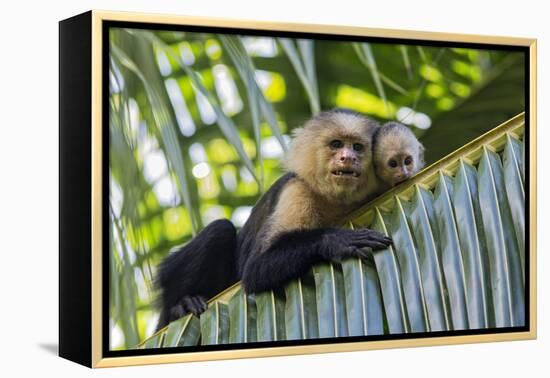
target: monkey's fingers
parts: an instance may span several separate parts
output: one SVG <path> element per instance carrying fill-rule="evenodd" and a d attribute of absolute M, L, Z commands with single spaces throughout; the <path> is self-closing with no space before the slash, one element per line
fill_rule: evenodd
<path fill-rule="evenodd" d="M 379 240 L 379 241 L 387 246 L 393 245 L 393 240 L 389 237 L 384 237 L 383 239 Z"/>
<path fill-rule="evenodd" d="M 185 315 L 186 311 L 183 305 L 182 304 L 178 304 L 169 309 L 169 322 L 180 318 Z"/>
<path fill-rule="evenodd" d="M 196 306 L 200 311 L 200 313 L 199 314 L 207 310 L 208 306 L 208 305 L 205 299 L 201 296 L 196 296 L 198 297 L 195 297 Z"/>
<path fill-rule="evenodd" d="M 354 243 L 365 244 L 367 245 L 364 246 L 370 246 L 367 244 L 371 243 L 376 243 L 381 244 L 385 246 L 389 246 L 389 245 L 393 244 L 392 240 L 391 238 L 383 237 L 360 237 L 358 238 L 354 238 L 353 241 Z"/>
<path fill-rule="evenodd" d="M 366 243 L 361 247 L 368 247 L 372 249 L 373 250 L 378 250 L 387 249 L 388 247 L 388 245 L 384 243 L 374 241 L 370 241 L 372 242 Z"/>
<path fill-rule="evenodd" d="M 386 245 L 387 246 L 391 245 L 393 244 L 393 240 L 389 237 L 377 232 L 375 233 L 377 234 L 373 234 L 370 236 L 370 240 L 378 242 Z"/>
<path fill-rule="evenodd" d="M 182 299 L 182 303 L 184 310 L 185 308 L 186 313 L 191 313 L 198 316 L 199 315 L 206 310 L 207 305 L 203 298 L 199 296 L 186 296 Z"/>
<path fill-rule="evenodd" d="M 388 247 L 391 243 L 389 243 L 383 240 L 363 239 L 356 240 L 358 239 L 351 241 L 350 242 L 350 246 L 351 245 L 358 248 L 368 247 L 374 249 L 384 249 Z"/>
<path fill-rule="evenodd" d="M 362 237 L 383 242 L 390 244 L 392 243 L 392 239 L 384 234 L 374 230 L 365 228 L 366 229 L 363 229 L 355 230 L 354 235 L 359 236 L 357 237 Z"/>
<path fill-rule="evenodd" d="M 383 248 L 388 246 L 392 244 L 392 239 L 381 234 L 376 232 L 372 233 L 363 233 L 355 235 L 349 239 L 350 243 L 358 247 L 371 247 L 373 248 L 378 247 Z"/>

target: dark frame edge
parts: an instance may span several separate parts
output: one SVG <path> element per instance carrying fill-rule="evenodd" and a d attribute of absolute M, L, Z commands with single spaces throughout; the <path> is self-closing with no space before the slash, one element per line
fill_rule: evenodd
<path fill-rule="evenodd" d="M 59 356 L 88 367 L 92 367 L 92 314 L 91 291 L 91 225 L 92 221 L 91 170 L 91 110 L 92 82 L 91 68 L 92 60 L 92 12 L 90 11 L 59 22 Z"/>

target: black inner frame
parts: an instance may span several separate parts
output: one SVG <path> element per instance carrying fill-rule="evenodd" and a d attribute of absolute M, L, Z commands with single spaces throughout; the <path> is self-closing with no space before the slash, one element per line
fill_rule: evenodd
<path fill-rule="evenodd" d="M 525 258 L 526 279 L 525 284 L 525 325 L 516 327 L 489 328 L 472 330 L 434 331 L 403 334 L 356 336 L 263 342 L 231 343 L 220 345 L 203 345 L 183 347 L 167 347 L 151 349 L 110 350 L 109 303 L 109 256 L 110 250 L 109 227 L 109 171 L 110 167 L 109 152 L 110 143 L 108 130 L 109 120 L 109 55 L 110 47 L 109 28 L 128 28 L 154 30 L 179 31 L 278 37 L 303 38 L 349 42 L 364 42 L 443 47 L 461 47 L 465 48 L 523 52 L 525 65 L 525 130 L 524 135 L 526 145 L 525 158 L 526 172 L 525 191 L 530 194 L 530 83 L 530 50 L 528 46 L 512 46 L 493 44 L 450 42 L 424 40 L 325 34 L 321 33 L 312 33 L 245 29 L 187 25 L 173 25 L 153 23 L 114 21 L 102 21 L 102 69 L 102 199 L 102 226 L 103 230 L 102 251 L 102 325 L 102 357 L 115 357 L 200 352 L 226 350 L 270 348 L 275 347 L 313 345 L 368 341 L 419 339 L 434 337 L 497 334 L 515 332 L 528 332 L 531 326 L 530 321 L 530 253 L 526 253 Z M 525 198 L 526 235 L 530 236 L 530 195 Z M 530 239 L 525 237 L 525 250 L 530 252 Z"/>

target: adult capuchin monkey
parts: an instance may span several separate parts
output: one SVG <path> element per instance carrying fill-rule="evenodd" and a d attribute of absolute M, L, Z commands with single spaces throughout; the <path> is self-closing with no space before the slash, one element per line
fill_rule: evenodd
<path fill-rule="evenodd" d="M 397 122 L 387 122 L 375 131 L 373 138 L 373 163 L 376 175 L 379 181 L 379 186 L 376 192 L 379 194 L 397 185 L 411 177 L 424 167 L 424 147 L 418 140 L 412 131 L 406 126 Z"/>
<path fill-rule="evenodd" d="M 362 248 L 381 249 L 391 244 L 391 239 L 380 233 L 369 229 L 346 230 L 338 227 L 343 217 L 365 202 L 378 189 L 372 165 L 372 138 L 374 131 L 380 127 L 376 121 L 349 110 L 337 109 L 321 113 L 306 122 L 304 126 L 295 130 L 285 163 L 288 172 L 274 183 L 253 208 L 250 216 L 238 234 L 229 220 L 218 220 L 209 224 L 189 243 L 170 254 L 159 267 L 157 285 L 161 291 L 161 312 L 158 329 L 187 313 L 200 314 L 208 307 L 205 301 L 240 279 L 247 294 L 276 288 L 304 274 L 315 264 L 322 261 L 338 261 L 350 257 L 366 257 L 369 251 Z"/>

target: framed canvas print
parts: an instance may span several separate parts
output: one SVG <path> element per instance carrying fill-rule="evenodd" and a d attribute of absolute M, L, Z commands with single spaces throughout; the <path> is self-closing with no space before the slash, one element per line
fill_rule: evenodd
<path fill-rule="evenodd" d="M 59 355 L 89 367 L 98 367 L 526 339 L 536 338 L 536 40 L 530 39 L 449 34 L 322 25 L 271 23 L 176 16 L 92 11 L 60 22 L 60 279 Z"/>

